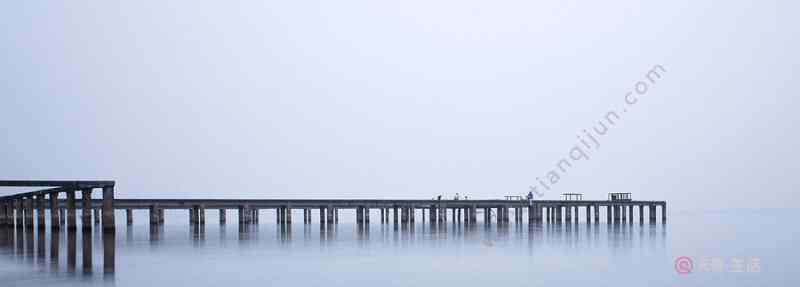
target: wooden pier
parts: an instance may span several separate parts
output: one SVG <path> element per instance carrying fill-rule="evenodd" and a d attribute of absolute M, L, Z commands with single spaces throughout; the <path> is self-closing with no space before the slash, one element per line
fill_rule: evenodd
<path fill-rule="evenodd" d="M 604 222 L 608 224 L 634 223 L 634 210 L 637 209 L 639 224 L 645 224 L 645 213 L 649 224 L 657 223 L 657 208 L 661 209 L 661 222 L 666 224 L 666 201 L 632 201 L 629 196 L 624 200 L 614 200 L 615 196 L 609 196 L 609 200 L 572 200 L 535 200 L 530 202 L 516 198 L 503 200 L 419 200 L 397 199 L 119 199 L 114 196 L 115 181 L 0 181 L 0 187 L 35 187 L 44 189 L 0 197 L 0 227 L 25 232 L 46 232 L 48 214 L 50 229 L 56 232 L 64 228 L 73 235 L 77 228 L 77 210 L 81 211 L 81 228 L 85 234 L 91 234 L 93 223 L 99 224 L 103 232 L 104 252 L 104 272 L 114 273 L 114 261 L 115 211 L 124 211 L 126 225 L 134 224 L 133 210 L 148 210 L 150 226 L 160 226 L 165 223 L 164 210 L 187 210 L 188 224 L 192 226 L 205 226 L 207 210 L 215 210 L 219 215 L 219 224 L 228 223 L 226 210 L 236 210 L 241 231 L 247 231 L 249 225 L 260 224 L 260 210 L 274 210 L 277 225 L 291 225 L 294 213 L 303 212 L 303 224 L 314 224 L 315 212 L 321 226 L 339 224 L 339 210 L 355 210 L 355 224 L 369 225 L 371 212 L 380 213 L 380 224 L 408 225 L 425 223 L 427 217 L 428 224 L 435 225 L 460 224 L 464 225 L 485 224 L 507 224 L 511 222 L 522 224 L 553 224 L 596 223 Z M 101 191 L 99 198 L 93 198 L 94 191 Z M 87 268 L 91 268 L 91 254 Z M 584 220 L 579 216 L 582 209 Z"/>

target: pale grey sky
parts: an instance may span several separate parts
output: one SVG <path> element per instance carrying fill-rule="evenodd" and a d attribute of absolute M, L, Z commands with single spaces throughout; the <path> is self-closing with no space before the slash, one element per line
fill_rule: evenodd
<path fill-rule="evenodd" d="M 113 1 L 10 1 L 0 4 L 0 116 L 4 139 L 0 145 L 0 179 L 117 179 L 119 197 L 258 197 L 301 198 L 324 197 L 429 198 L 441 193 L 449 197 L 456 192 L 478 199 L 525 193 L 576 145 L 576 136 L 623 102 L 623 96 L 656 63 L 668 71 L 606 136 L 588 161 L 578 162 L 544 198 L 554 199 L 562 192 L 584 192 L 586 198 L 605 198 L 606 192 L 633 192 L 634 198 L 668 200 L 672 210 L 751 207 L 797 207 L 798 141 L 798 34 L 800 5 L 793 1 L 548 1 L 404 1 L 400 2 L 348 1 L 129 1 L 120 4 Z"/>

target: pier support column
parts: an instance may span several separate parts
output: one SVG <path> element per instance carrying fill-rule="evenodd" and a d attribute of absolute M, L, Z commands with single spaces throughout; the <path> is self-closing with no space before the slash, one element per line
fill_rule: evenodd
<path fill-rule="evenodd" d="M 404 225 L 408 223 L 408 212 L 407 207 L 404 206 L 400 208 L 401 214 L 401 224 L 405 224 Z"/>
<path fill-rule="evenodd" d="M 245 223 L 245 216 L 246 210 L 244 206 L 239 206 L 238 209 L 238 223 L 240 227 L 240 230 L 242 230 L 242 227 Z M 278 223 L 280 223 L 280 217 L 277 218 L 279 218 Z M 276 213 L 280 213 L 278 212 L 276 211 Z"/>
<path fill-rule="evenodd" d="M 593 207 L 594 217 L 594 221 L 595 223 L 599 223 L 600 221 L 600 206 L 598 205 L 594 205 Z"/>
<path fill-rule="evenodd" d="M 322 225 L 326 223 L 325 209 L 324 207 L 320 207 L 319 210 L 320 224 Z"/>
<path fill-rule="evenodd" d="M 370 211 L 369 207 L 365 207 L 364 210 L 364 222 L 365 224 L 369 224 L 370 222 Z"/>
<path fill-rule="evenodd" d="M 292 210 L 291 206 L 286 206 L 285 209 L 285 216 L 287 224 L 291 224 L 292 222 L 292 216 L 291 212 Z"/>
<path fill-rule="evenodd" d="M 151 226 L 158 226 L 159 222 L 158 215 L 158 207 L 155 205 L 151 205 L 149 209 L 149 222 Z"/>
<path fill-rule="evenodd" d="M 428 211 L 429 217 L 429 222 L 432 223 L 436 223 L 437 221 L 437 216 L 438 212 L 435 205 L 431 205 L 429 208 L 429 213 Z"/>
<path fill-rule="evenodd" d="M 327 209 L 327 223 L 330 224 L 334 224 L 335 222 L 335 208 L 332 206 L 328 206 Z"/>
<path fill-rule="evenodd" d="M 25 230 L 32 230 L 34 226 L 33 211 L 32 204 L 32 200 L 30 197 L 26 197 L 22 199 L 23 203 L 23 207 L 24 219 Z"/>
<path fill-rule="evenodd" d="M 9 229 L 13 229 L 15 224 L 14 215 L 15 211 L 14 210 L 15 206 L 14 205 L 14 200 L 10 200 L 6 202 L 6 217 L 7 225 Z"/>
<path fill-rule="evenodd" d="M 92 200 L 91 195 L 92 189 L 87 188 L 81 190 L 82 194 L 82 228 L 85 230 L 91 230 L 92 224 L 91 220 L 92 218 Z"/>
<path fill-rule="evenodd" d="M 639 223 L 642 224 L 644 223 L 644 206 L 642 205 L 638 205 L 639 217 Z"/>
<path fill-rule="evenodd" d="M 473 224 L 477 223 L 477 205 L 472 205 L 470 209 L 470 222 Z"/>
<path fill-rule="evenodd" d="M 46 223 L 45 210 L 44 199 L 44 195 L 36 195 L 35 198 L 36 207 L 37 211 L 37 226 L 39 230 L 45 229 Z"/>
<path fill-rule="evenodd" d="M 662 209 L 662 223 L 666 223 L 667 219 L 667 207 L 666 202 L 661 205 Z"/>
<path fill-rule="evenodd" d="M 655 223 L 656 221 L 656 210 L 655 205 L 651 205 L 653 204 L 649 205 L 648 206 L 649 219 L 650 223 Z"/>
<path fill-rule="evenodd" d="M 92 209 L 93 213 L 93 224 L 98 225 L 100 224 L 100 211 L 98 208 L 94 208 Z"/>
<path fill-rule="evenodd" d="M 381 224 L 384 224 L 385 222 L 384 213 L 384 209 L 382 208 L 380 208 Z"/>
<path fill-rule="evenodd" d="M 565 215 L 565 221 L 569 223 L 571 223 L 572 219 L 572 215 L 571 217 L 572 211 L 572 206 L 566 206 Z"/>
<path fill-rule="evenodd" d="M 225 225 L 226 223 L 226 210 L 224 209 L 219 209 L 219 221 L 220 225 Z"/>
<path fill-rule="evenodd" d="M 158 224 L 160 225 L 164 225 L 165 221 L 165 209 L 161 207 L 159 207 L 158 210 Z"/>
<path fill-rule="evenodd" d="M 198 221 L 199 214 L 198 211 L 198 206 L 195 205 L 188 210 L 189 220 L 190 226 L 194 226 L 197 225 Z"/>
<path fill-rule="evenodd" d="M 535 222 L 536 222 L 536 208 L 538 208 L 538 205 L 534 203 L 535 204 L 529 205 L 528 210 L 528 222 L 529 224 Z"/>
<path fill-rule="evenodd" d="M 623 206 L 619 206 L 620 214 L 621 220 L 619 221 L 624 222 L 628 221 L 627 220 L 626 216 L 627 212 L 626 207 L 628 206 L 624 205 L 621 205 Z"/>
<path fill-rule="evenodd" d="M 561 222 L 562 224 L 562 206 L 556 206 L 555 209 L 555 221 L 560 224 Z"/>
<path fill-rule="evenodd" d="M 126 209 L 126 224 L 129 226 L 133 225 L 133 218 L 132 209 Z"/>
<path fill-rule="evenodd" d="M 544 209 L 544 219 L 546 222 L 550 222 L 551 220 L 550 215 L 551 215 L 550 211 L 550 207 L 549 206 L 545 206 Z"/>
<path fill-rule="evenodd" d="M 586 223 L 591 223 L 591 214 L 592 216 L 591 209 L 592 205 L 588 205 L 585 207 L 586 215 L 586 219 L 585 217 Z"/>
<path fill-rule="evenodd" d="M 634 207 L 633 205 L 629 205 L 628 207 L 627 205 L 628 211 L 628 220 L 629 224 L 632 224 L 634 221 Z"/>
<path fill-rule="evenodd" d="M 0 201 L 0 227 L 5 228 L 8 226 L 7 219 L 7 211 L 6 202 L 4 201 Z"/>
<path fill-rule="evenodd" d="M 363 216 L 363 208 L 359 206 L 360 207 L 356 207 L 356 222 L 359 226 L 360 225 L 364 223 Z"/>
<path fill-rule="evenodd" d="M 200 205 L 197 210 L 198 214 L 198 221 L 199 225 L 204 226 L 205 224 L 205 215 L 206 211 L 204 205 Z"/>
<path fill-rule="evenodd" d="M 56 230 L 60 229 L 60 223 L 61 221 L 59 211 L 60 210 L 58 200 L 58 192 L 54 192 L 49 194 L 50 208 L 50 215 L 51 229 Z"/>
<path fill-rule="evenodd" d="M 9 200 L 7 204 L 8 208 L 7 212 L 9 228 L 15 228 L 15 216 L 16 200 Z"/>
<path fill-rule="evenodd" d="M 0 217 L 2 220 L 2 227 L 7 227 L 14 224 L 9 224 L 10 221 L 8 215 L 8 210 L 9 208 L 7 204 L 7 201 L 4 201 L 0 202 Z"/>
<path fill-rule="evenodd" d="M 245 224 L 249 225 L 253 223 L 252 209 L 251 209 L 249 205 L 246 205 L 243 207 L 244 211 L 244 218 Z"/>
<path fill-rule="evenodd" d="M 15 214 L 16 228 L 19 229 L 23 229 L 24 227 L 24 216 L 23 205 L 23 201 L 19 199 L 15 199 L 14 201 L 15 209 Z"/>
<path fill-rule="evenodd" d="M 77 229 L 76 202 L 76 192 L 73 190 L 66 191 L 67 197 L 67 228 L 69 231 L 73 231 Z"/>

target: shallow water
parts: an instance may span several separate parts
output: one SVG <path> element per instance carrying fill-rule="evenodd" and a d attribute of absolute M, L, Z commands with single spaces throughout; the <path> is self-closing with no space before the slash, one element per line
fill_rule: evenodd
<path fill-rule="evenodd" d="M 467 227 L 449 224 L 445 227 L 432 227 L 419 221 L 412 227 L 395 229 L 394 225 L 372 221 L 368 228 L 360 228 L 346 219 L 356 217 L 343 210 L 341 214 L 342 222 L 328 229 L 317 222 L 307 225 L 297 221 L 288 228 L 276 225 L 270 212 L 262 211 L 260 224 L 243 234 L 236 223 L 223 226 L 212 223 L 216 213 L 209 210 L 206 227 L 202 230 L 189 228 L 186 212 L 168 211 L 164 228 L 150 229 L 145 212 L 136 213 L 135 224 L 127 228 L 119 213 L 114 243 L 115 268 L 113 274 L 105 274 L 103 268 L 104 253 L 103 234 L 97 231 L 85 236 L 79 230 L 73 239 L 67 232 L 58 232 L 54 243 L 48 230 L 43 238 L 6 230 L 0 231 L 0 281 L 3 286 L 83 286 L 87 285 L 158 286 L 282 285 L 287 286 L 468 286 L 560 284 L 564 286 L 628 286 L 633 285 L 666 286 L 682 285 L 697 286 L 761 286 L 765 285 L 796 286 L 800 281 L 793 273 L 798 268 L 796 245 L 798 232 L 792 219 L 797 210 L 731 210 L 720 212 L 671 213 L 668 224 L 629 224 L 609 225 L 605 223 L 549 224 L 533 225 L 512 223 L 499 227 L 495 224 Z M 83 268 L 84 245 L 91 246 L 92 264 L 89 270 Z M 693 265 L 676 265 L 676 258 L 687 256 Z M 58 250 L 58 261 L 51 259 L 53 249 Z"/>

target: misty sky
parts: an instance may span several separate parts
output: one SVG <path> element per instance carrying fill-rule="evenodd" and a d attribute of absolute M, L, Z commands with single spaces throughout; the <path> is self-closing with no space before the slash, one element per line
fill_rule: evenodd
<path fill-rule="evenodd" d="M 0 146 L 0 179 L 116 179 L 118 197 L 422 198 L 459 193 L 478 199 L 525 193 L 579 142 L 576 136 L 622 104 L 626 93 L 657 63 L 668 70 L 602 139 L 588 160 L 578 161 L 544 197 L 555 200 L 562 192 L 583 192 L 586 199 L 604 199 L 607 192 L 632 192 L 635 199 L 668 200 L 671 210 L 776 207 L 798 207 L 798 130 L 798 35 L 800 3 L 793 1 L 412 1 L 341 1 L 125 1 L 6 1 L 0 5 L 0 123 L 4 136 Z"/>

